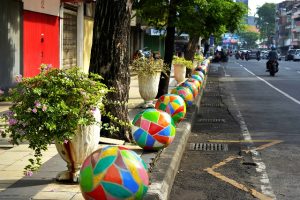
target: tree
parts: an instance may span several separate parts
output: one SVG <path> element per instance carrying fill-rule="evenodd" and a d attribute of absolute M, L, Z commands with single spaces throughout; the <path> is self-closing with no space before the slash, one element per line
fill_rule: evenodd
<path fill-rule="evenodd" d="M 251 49 L 252 48 L 257 48 L 257 46 L 256 42 L 259 38 L 259 33 L 248 31 L 243 31 L 239 33 L 240 38 L 245 42 L 246 42 L 245 48 Z"/>
<path fill-rule="evenodd" d="M 274 36 L 275 32 L 275 23 L 276 5 L 273 3 L 266 3 L 257 9 L 257 13 L 255 13 L 259 16 L 255 19 L 256 23 L 256 24 L 260 31 L 261 39 L 269 39 Z"/>
<path fill-rule="evenodd" d="M 242 42 L 243 41 L 246 45 L 245 44 L 244 48 L 249 49 L 253 48 L 257 48 L 256 40 L 257 41 L 258 41 L 260 37 L 260 35 L 257 29 L 253 26 L 245 26 L 245 29 L 238 33 L 240 37 Z"/>
<path fill-rule="evenodd" d="M 103 82 L 110 88 L 114 88 L 114 92 L 109 93 L 107 98 L 110 101 L 105 103 L 105 116 L 102 117 L 102 122 L 107 124 L 111 127 L 115 127 L 116 130 L 111 137 L 122 139 L 129 141 L 132 139 L 130 126 L 124 126 L 124 123 L 129 123 L 128 108 L 127 106 L 130 80 L 129 69 L 129 62 L 128 43 L 130 35 L 130 28 L 131 8 L 132 4 L 131 0 L 121 0 L 117 1 L 107 0 L 96 1 L 93 35 L 93 40 L 89 72 L 100 74 L 103 78 Z M 108 135 L 110 134 L 102 129 L 101 134 Z"/>
<path fill-rule="evenodd" d="M 196 46 L 200 37 L 207 39 L 212 35 L 217 38 L 227 31 L 229 32 L 233 32 L 239 29 L 242 23 L 243 17 L 247 12 L 247 8 L 241 3 L 236 3 L 230 0 L 213 0 L 207 1 L 200 0 L 188 3 L 180 9 L 179 13 L 180 21 L 179 26 L 180 30 L 189 34 L 190 38 L 187 50 L 185 54 L 186 59 L 192 60 L 194 56 Z"/>
<path fill-rule="evenodd" d="M 246 12 L 246 8 L 240 3 L 235 3 L 230 0 L 173 0 L 168 1 L 168 0 L 141 0 L 135 2 L 136 7 L 139 11 L 140 16 L 150 25 L 158 28 L 167 27 L 167 31 L 165 47 L 165 62 L 171 70 L 171 65 L 174 48 L 174 39 L 175 27 L 178 32 L 184 32 L 190 34 L 190 39 L 185 56 L 188 60 L 192 60 L 194 55 L 197 44 L 200 36 L 208 38 L 212 33 L 215 37 L 219 36 L 227 30 L 236 30 L 240 21 Z M 159 88 L 158 97 L 168 92 L 168 88 L 169 78 L 162 76 L 161 79 Z"/>
<path fill-rule="evenodd" d="M 177 20 L 178 22 L 177 15 L 177 9 L 181 1 L 177 0 L 135 0 L 134 7 L 137 11 L 138 15 L 142 17 L 143 20 L 150 26 L 157 27 L 155 28 L 161 29 L 166 27 L 165 47 L 165 51 L 164 62 L 168 67 L 169 69 L 166 73 L 162 73 L 160 79 L 159 87 L 157 97 L 159 97 L 167 93 L 168 93 L 168 87 L 170 78 L 170 74 L 173 56 L 176 26 Z"/>

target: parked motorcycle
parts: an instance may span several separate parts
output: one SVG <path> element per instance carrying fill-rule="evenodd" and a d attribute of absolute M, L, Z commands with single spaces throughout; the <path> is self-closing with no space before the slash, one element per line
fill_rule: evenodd
<path fill-rule="evenodd" d="M 235 54 L 235 58 L 238 60 L 240 58 L 240 54 L 238 52 Z"/>
<path fill-rule="evenodd" d="M 247 62 L 250 58 L 249 57 L 249 53 L 248 51 L 245 55 L 245 59 Z"/>

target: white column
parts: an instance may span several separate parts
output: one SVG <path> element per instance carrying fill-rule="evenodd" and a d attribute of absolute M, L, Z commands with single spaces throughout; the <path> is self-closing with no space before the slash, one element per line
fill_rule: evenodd
<path fill-rule="evenodd" d="M 83 3 L 78 3 L 77 21 L 77 64 L 79 68 L 83 70 L 84 64 L 83 55 L 84 37 L 84 3 L 82 2 Z"/>

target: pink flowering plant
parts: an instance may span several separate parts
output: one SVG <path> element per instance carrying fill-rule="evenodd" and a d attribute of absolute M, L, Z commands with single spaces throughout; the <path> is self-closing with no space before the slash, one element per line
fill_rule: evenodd
<path fill-rule="evenodd" d="M 47 150 L 47 147 L 55 141 L 63 143 L 71 139 L 79 125 L 90 125 L 96 122 L 93 116 L 93 111 L 97 108 L 103 108 L 102 103 L 104 98 L 109 89 L 101 81 L 101 76 L 94 74 L 86 74 L 82 72 L 77 68 L 66 69 L 66 70 L 53 69 L 48 65 L 42 65 L 40 74 L 31 78 L 23 78 L 19 76 L 17 79 L 18 83 L 16 87 L 10 91 L 10 97 L 13 104 L 10 108 L 10 110 L 5 116 L 8 126 L 2 136 L 10 135 L 12 143 L 17 145 L 26 140 L 29 144 L 29 148 L 34 150 L 34 159 L 29 159 L 30 164 L 24 168 L 27 175 L 39 168 L 41 164 L 42 151 Z"/>

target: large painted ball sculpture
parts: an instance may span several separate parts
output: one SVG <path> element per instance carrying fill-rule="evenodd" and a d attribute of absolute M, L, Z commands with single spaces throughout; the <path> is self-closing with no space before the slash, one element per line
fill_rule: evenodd
<path fill-rule="evenodd" d="M 193 94 L 194 99 L 197 95 L 198 95 L 199 91 L 196 85 L 191 82 L 190 82 L 186 80 L 186 81 L 180 84 L 180 86 L 183 86 L 189 88 Z"/>
<path fill-rule="evenodd" d="M 116 200 L 114 199 L 122 200 L 133 199 L 142 200 L 147 191 L 149 183 L 149 177 L 147 171 L 147 167 L 144 162 L 135 152 L 120 146 L 109 146 L 95 151 L 85 159 L 81 168 L 79 182 L 83 197 L 87 200 Z"/>
<path fill-rule="evenodd" d="M 145 150 L 158 150 L 166 147 L 171 144 L 175 137 L 176 128 L 175 124 L 173 120 L 169 114 L 161 110 L 151 108 L 143 111 L 136 115 L 132 122 L 134 126 L 133 127 L 133 137 L 136 142 L 139 146 Z"/>
<path fill-rule="evenodd" d="M 166 112 L 171 115 L 172 119 L 173 119 L 175 124 L 177 124 L 184 119 L 184 118 L 186 114 L 186 105 L 183 99 L 179 95 L 173 94 L 164 94 L 166 95 L 162 95 L 157 101 L 155 105 L 155 108 Z"/>
<path fill-rule="evenodd" d="M 192 91 L 186 87 L 182 86 L 177 86 L 177 87 L 172 90 L 171 89 L 171 94 L 176 94 L 182 97 L 184 100 L 187 106 L 189 106 L 193 104 L 193 101 L 194 99 Z"/>

